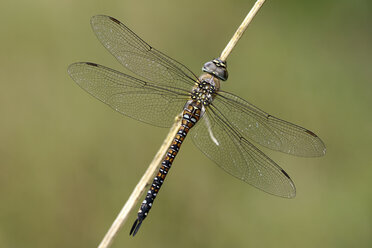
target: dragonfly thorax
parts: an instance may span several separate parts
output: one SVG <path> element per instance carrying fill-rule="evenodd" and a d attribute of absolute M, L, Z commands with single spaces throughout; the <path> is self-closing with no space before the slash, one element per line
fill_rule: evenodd
<path fill-rule="evenodd" d="M 203 74 L 199 79 L 199 80 L 195 85 L 192 90 L 191 95 L 192 100 L 194 100 L 207 106 L 208 105 L 212 102 L 216 92 L 219 90 L 220 82 L 219 84 L 219 79 L 209 74 Z"/>

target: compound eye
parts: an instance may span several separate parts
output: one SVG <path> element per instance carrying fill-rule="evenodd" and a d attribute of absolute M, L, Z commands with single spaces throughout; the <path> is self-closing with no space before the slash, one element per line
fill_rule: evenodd
<path fill-rule="evenodd" d="M 227 80 L 228 75 L 225 64 L 220 64 L 223 63 L 217 60 L 213 60 L 206 63 L 204 65 L 202 69 L 203 71 L 215 76 L 224 81 Z"/>
<path fill-rule="evenodd" d="M 216 73 L 220 79 L 225 80 L 223 81 L 227 80 L 228 76 L 227 71 L 226 69 L 222 67 L 218 67 L 216 71 Z"/>
<path fill-rule="evenodd" d="M 208 72 L 212 72 L 216 70 L 217 67 L 216 66 L 213 62 L 210 61 L 204 64 L 204 68 L 202 69 L 204 69 Z"/>

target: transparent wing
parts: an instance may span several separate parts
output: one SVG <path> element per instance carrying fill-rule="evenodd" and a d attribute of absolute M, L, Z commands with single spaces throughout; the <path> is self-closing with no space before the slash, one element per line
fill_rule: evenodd
<path fill-rule="evenodd" d="M 69 65 L 68 72 L 74 81 L 82 88 L 92 95 L 108 105 L 117 111 L 135 119 L 157 126 L 164 127 L 170 127 L 174 121 L 175 116 L 181 113 L 188 97 L 188 92 L 174 87 L 165 88 L 130 76 L 103 66 L 92 63 L 86 63 L 82 62 Z"/>
<path fill-rule="evenodd" d="M 324 155 L 326 151 L 325 145 L 319 137 L 311 131 L 296 125 L 277 118 L 264 112 L 253 105 L 235 95 L 225 92 L 219 92 L 212 104 L 242 135 L 270 149 L 276 150 L 293 155 L 307 157 L 315 157 Z"/>
<path fill-rule="evenodd" d="M 112 17 L 101 15 L 91 17 L 91 24 L 94 31 L 99 40 L 116 59 L 124 66 L 131 71 L 151 81 L 163 86 L 175 86 L 182 89 L 191 90 L 191 88 L 199 79 L 185 66 L 173 59 L 167 56 L 149 45 L 123 24 Z"/>
<path fill-rule="evenodd" d="M 242 136 L 228 123 L 226 119 L 222 116 L 212 106 L 206 110 L 202 118 L 190 132 L 196 146 L 208 157 L 212 160 L 224 170 L 235 177 L 250 184 L 255 187 L 271 194 L 292 199 L 296 193 L 294 184 L 286 172 L 282 169 L 272 160 Z"/>

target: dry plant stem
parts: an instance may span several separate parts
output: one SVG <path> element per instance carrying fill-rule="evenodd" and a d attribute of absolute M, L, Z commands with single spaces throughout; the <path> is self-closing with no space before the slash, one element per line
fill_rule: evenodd
<path fill-rule="evenodd" d="M 180 115 L 175 118 L 175 121 L 162 145 L 157 153 L 143 176 L 136 186 L 134 190 L 113 223 L 98 247 L 99 248 L 109 248 L 119 230 L 126 221 L 131 211 L 136 205 L 144 191 L 146 190 L 154 176 L 155 172 L 159 169 L 159 166 L 174 138 L 180 126 L 181 121 L 181 117 Z"/>
<path fill-rule="evenodd" d="M 130 212 L 135 206 L 139 201 L 142 194 L 148 187 L 162 160 L 173 140 L 173 139 L 177 132 L 181 122 L 181 116 L 177 116 L 173 125 L 169 132 L 167 137 L 143 176 L 137 185 L 122 209 L 112 225 L 101 242 L 98 248 L 108 248 L 112 243 L 115 237 L 122 226 L 126 221 L 128 217 Z M 221 54 L 220 59 L 223 61 L 225 61 L 255 15 L 266 0 L 257 0 L 255 4 L 242 23 L 226 47 Z"/>
<path fill-rule="evenodd" d="M 227 58 L 235 46 L 254 17 L 263 4 L 264 4 L 265 0 L 257 0 L 251 10 L 245 18 L 231 39 L 228 44 L 223 51 L 220 56 L 221 61 L 226 61 Z"/>

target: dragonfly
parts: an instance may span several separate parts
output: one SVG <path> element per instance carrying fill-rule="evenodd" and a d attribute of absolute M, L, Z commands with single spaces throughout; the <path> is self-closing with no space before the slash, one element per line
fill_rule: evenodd
<path fill-rule="evenodd" d="M 103 46 L 125 67 L 139 77 L 134 77 L 98 64 L 89 62 L 80 62 L 72 64 L 68 67 L 68 73 L 80 87 L 115 110 L 134 119 L 159 127 L 170 127 L 174 122 L 174 116 L 183 115 L 177 132 L 161 163 L 160 168 L 140 206 L 136 219 L 129 234 L 135 236 L 144 220 L 147 216 L 183 142 L 189 132 L 194 144 L 209 158 L 229 174 L 253 186 L 270 194 L 286 198 L 293 198 L 296 194 L 295 186 L 289 175 L 276 163 L 256 147 L 254 143 L 270 149 L 297 156 L 308 157 L 318 157 L 324 155 L 326 151 L 324 143 L 314 132 L 270 115 L 236 95 L 220 90 L 221 82 L 228 79 L 227 63 L 218 58 L 205 63 L 202 68 L 203 73 L 199 78 L 184 65 L 161 52 L 148 44 L 121 22 L 111 16 L 100 15 L 91 17 L 92 29 Z"/>

